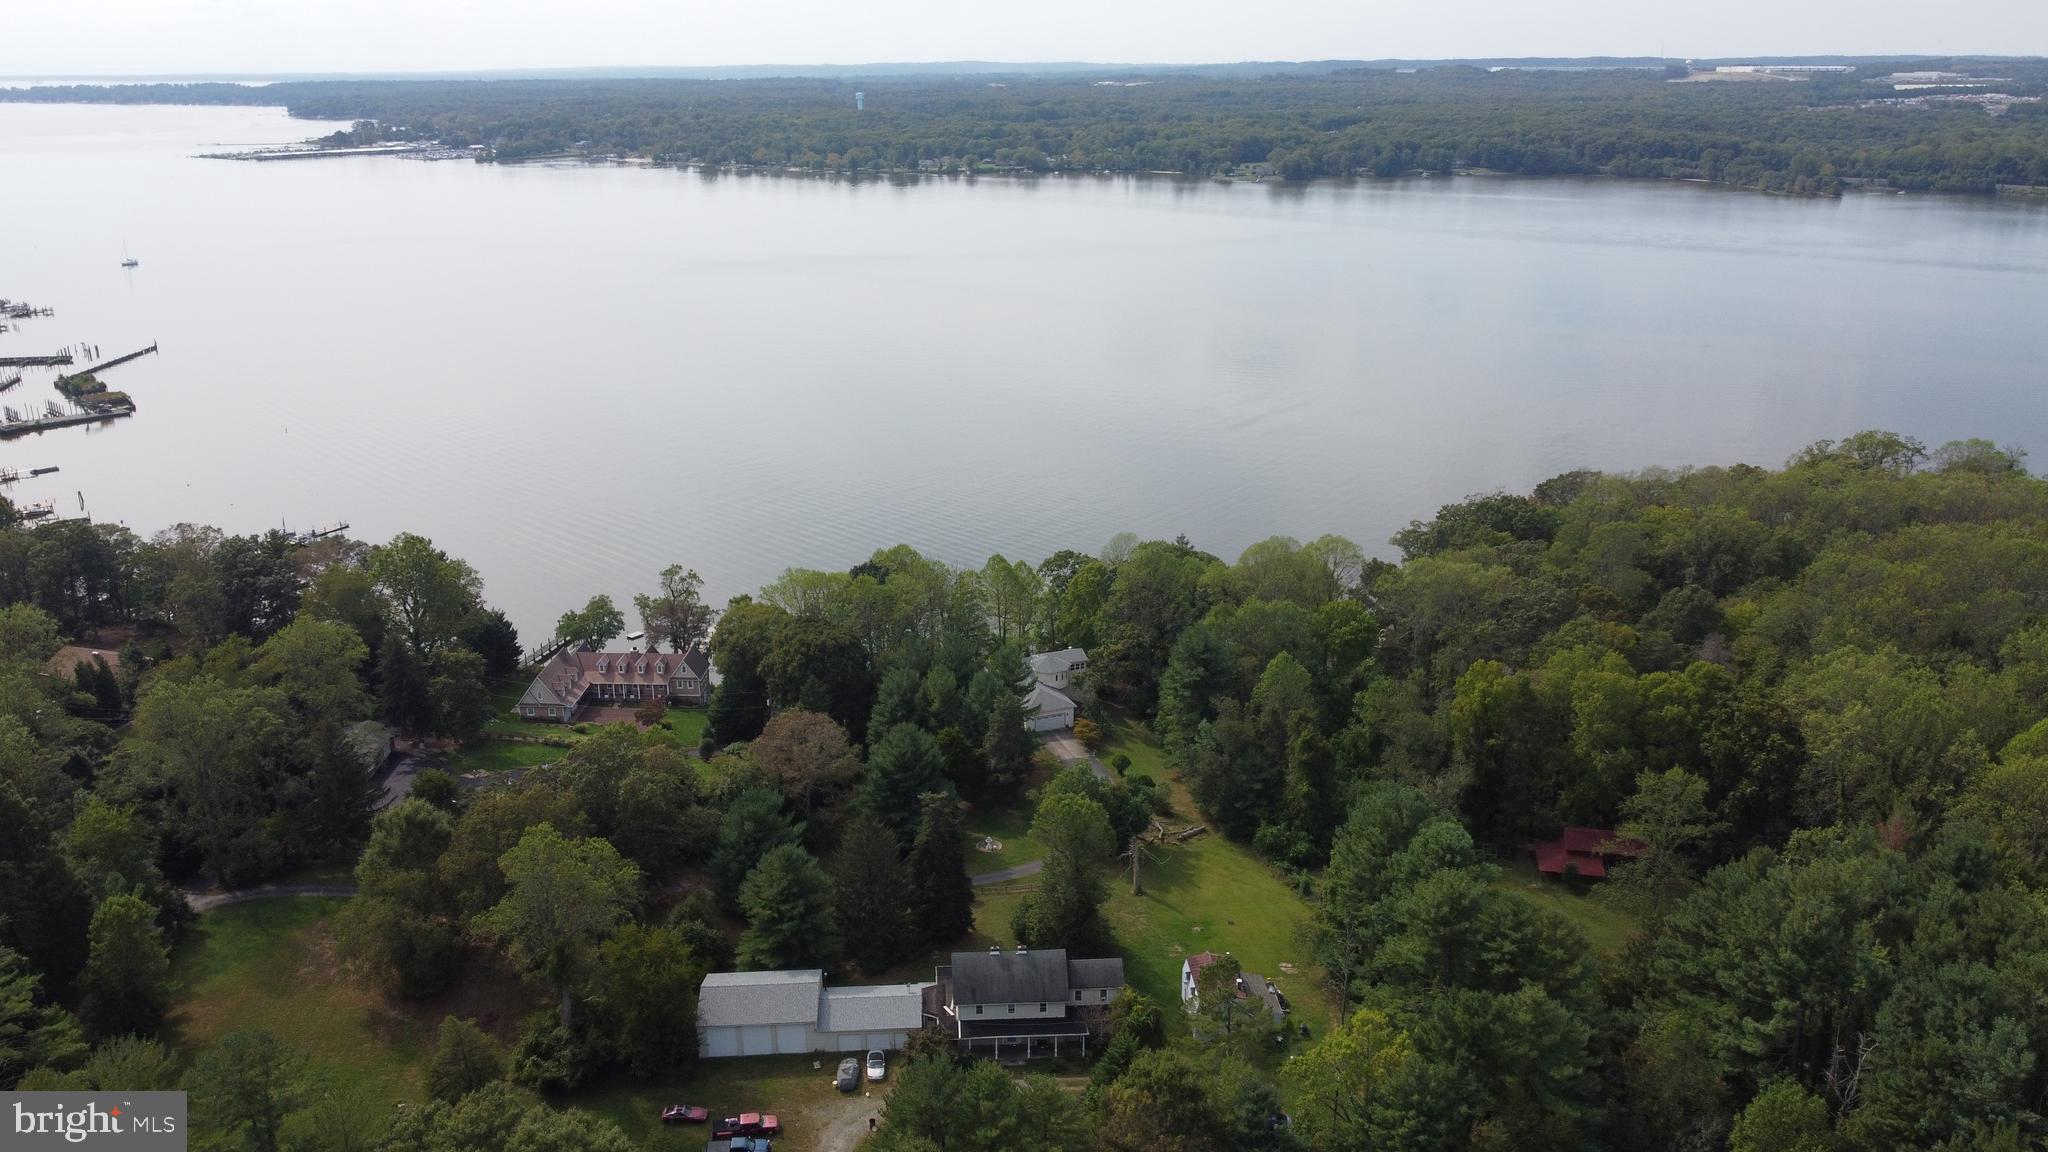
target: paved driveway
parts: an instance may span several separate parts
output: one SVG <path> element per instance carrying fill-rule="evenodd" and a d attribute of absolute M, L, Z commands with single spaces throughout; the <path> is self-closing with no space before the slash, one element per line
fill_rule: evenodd
<path fill-rule="evenodd" d="M 1112 774 L 1100 760 L 1091 755 L 1083 744 L 1073 734 L 1071 730 L 1064 729 L 1056 731 L 1039 733 L 1042 745 L 1064 764 L 1085 761 L 1098 778 L 1105 781 L 1112 780 Z"/>

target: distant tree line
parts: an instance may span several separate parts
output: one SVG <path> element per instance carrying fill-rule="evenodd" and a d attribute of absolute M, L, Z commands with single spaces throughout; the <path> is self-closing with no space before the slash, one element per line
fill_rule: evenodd
<path fill-rule="evenodd" d="M 1859 102 L 1893 91 L 1865 81 L 1892 68 L 1974 69 L 2012 79 L 2002 90 L 2036 96 L 2048 88 L 2048 64 L 2033 60 L 1983 62 L 1891 60 L 1852 74 L 1791 82 L 1672 84 L 1684 70 L 1544 71 L 1441 66 L 1404 74 L 1386 68 L 1290 69 L 1266 75 L 1161 72 L 1133 75 L 1131 84 L 1105 84 L 1099 74 L 863 78 L 286 82 L 259 88 L 220 84 L 43 87 L 0 90 L 0 101 L 286 105 L 294 116 L 353 122 L 329 144 L 420 138 L 487 147 L 501 161 L 587 149 L 599 153 L 854 173 L 1003 169 L 1217 174 L 1259 164 L 1285 178 L 1387 176 L 1477 168 L 1517 174 L 1692 179 L 1778 192 L 1833 194 L 1855 179 L 1915 190 L 1989 191 L 1999 184 L 2048 185 L 2048 106 L 2022 103 L 1995 117 L 1977 106 L 1859 107 Z M 854 90 L 865 91 L 865 112 L 853 109 Z"/>

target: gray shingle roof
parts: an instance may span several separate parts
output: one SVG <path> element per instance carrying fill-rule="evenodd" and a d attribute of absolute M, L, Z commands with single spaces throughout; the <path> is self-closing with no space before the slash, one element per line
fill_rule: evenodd
<path fill-rule="evenodd" d="M 1036 673 L 1051 675 L 1068 672 L 1074 663 L 1085 663 L 1087 659 L 1085 650 L 1071 647 L 1055 651 L 1036 654 L 1029 657 L 1029 664 Z"/>
<path fill-rule="evenodd" d="M 818 1020 L 823 974 L 821 970 L 801 970 L 707 974 L 701 987 L 698 1013 L 700 1025 L 708 1027 L 803 1023 L 812 1025 Z"/>
<path fill-rule="evenodd" d="M 927 984 L 907 983 L 892 985 L 828 988 L 823 991 L 818 1017 L 818 1031 L 837 1033 L 915 1031 L 923 1025 L 922 998 Z"/>
<path fill-rule="evenodd" d="M 1071 699 L 1058 691 L 1042 683 L 1035 683 L 1022 703 L 1022 709 L 1027 716 L 1073 710 L 1076 706 Z"/>
<path fill-rule="evenodd" d="M 1070 996 L 1067 954 L 1063 948 L 1021 953 L 956 952 L 952 956 L 953 1000 L 955 1004 L 986 1004 L 1066 1001 Z"/>
<path fill-rule="evenodd" d="M 1124 983 L 1124 964 L 1121 958 L 1072 960 L 1068 963 L 1070 988 L 1121 988 Z"/>

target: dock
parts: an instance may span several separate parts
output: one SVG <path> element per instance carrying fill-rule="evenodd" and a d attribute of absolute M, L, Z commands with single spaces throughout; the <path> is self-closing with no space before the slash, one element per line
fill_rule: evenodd
<path fill-rule="evenodd" d="M 311 529 L 307 531 L 290 533 L 295 545 L 304 547 L 320 539 L 340 534 L 348 530 L 350 526 L 346 520 L 327 527 Z"/>
<path fill-rule="evenodd" d="M 0 368 L 68 366 L 73 363 L 73 357 L 68 351 L 59 354 L 43 356 L 0 357 Z"/>
<path fill-rule="evenodd" d="M 89 366 L 75 375 L 91 375 L 127 363 L 146 355 L 158 353 L 158 345 L 154 342 L 148 347 Z"/>
<path fill-rule="evenodd" d="M 11 439 L 27 434 L 78 425 L 107 422 L 133 415 L 136 410 L 131 403 L 104 409 L 95 409 L 56 415 L 50 415 L 0 424 L 0 439 Z"/>
<path fill-rule="evenodd" d="M 0 394 L 5 392 L 20 384 L 23 378 L 21 372 L 16 372 L 10 376 L 0 377 Z"/>

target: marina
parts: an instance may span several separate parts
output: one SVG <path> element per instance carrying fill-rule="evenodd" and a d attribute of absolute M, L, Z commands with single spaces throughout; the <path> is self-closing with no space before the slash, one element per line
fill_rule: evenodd
<path fill-rule="evenodd" d="M 57 354 L 34 356 L 12 356 L 0 357 L 0 368 L 37 367 L 70 366 L 74 361 L 73 356 L 68 350 Z"/>

